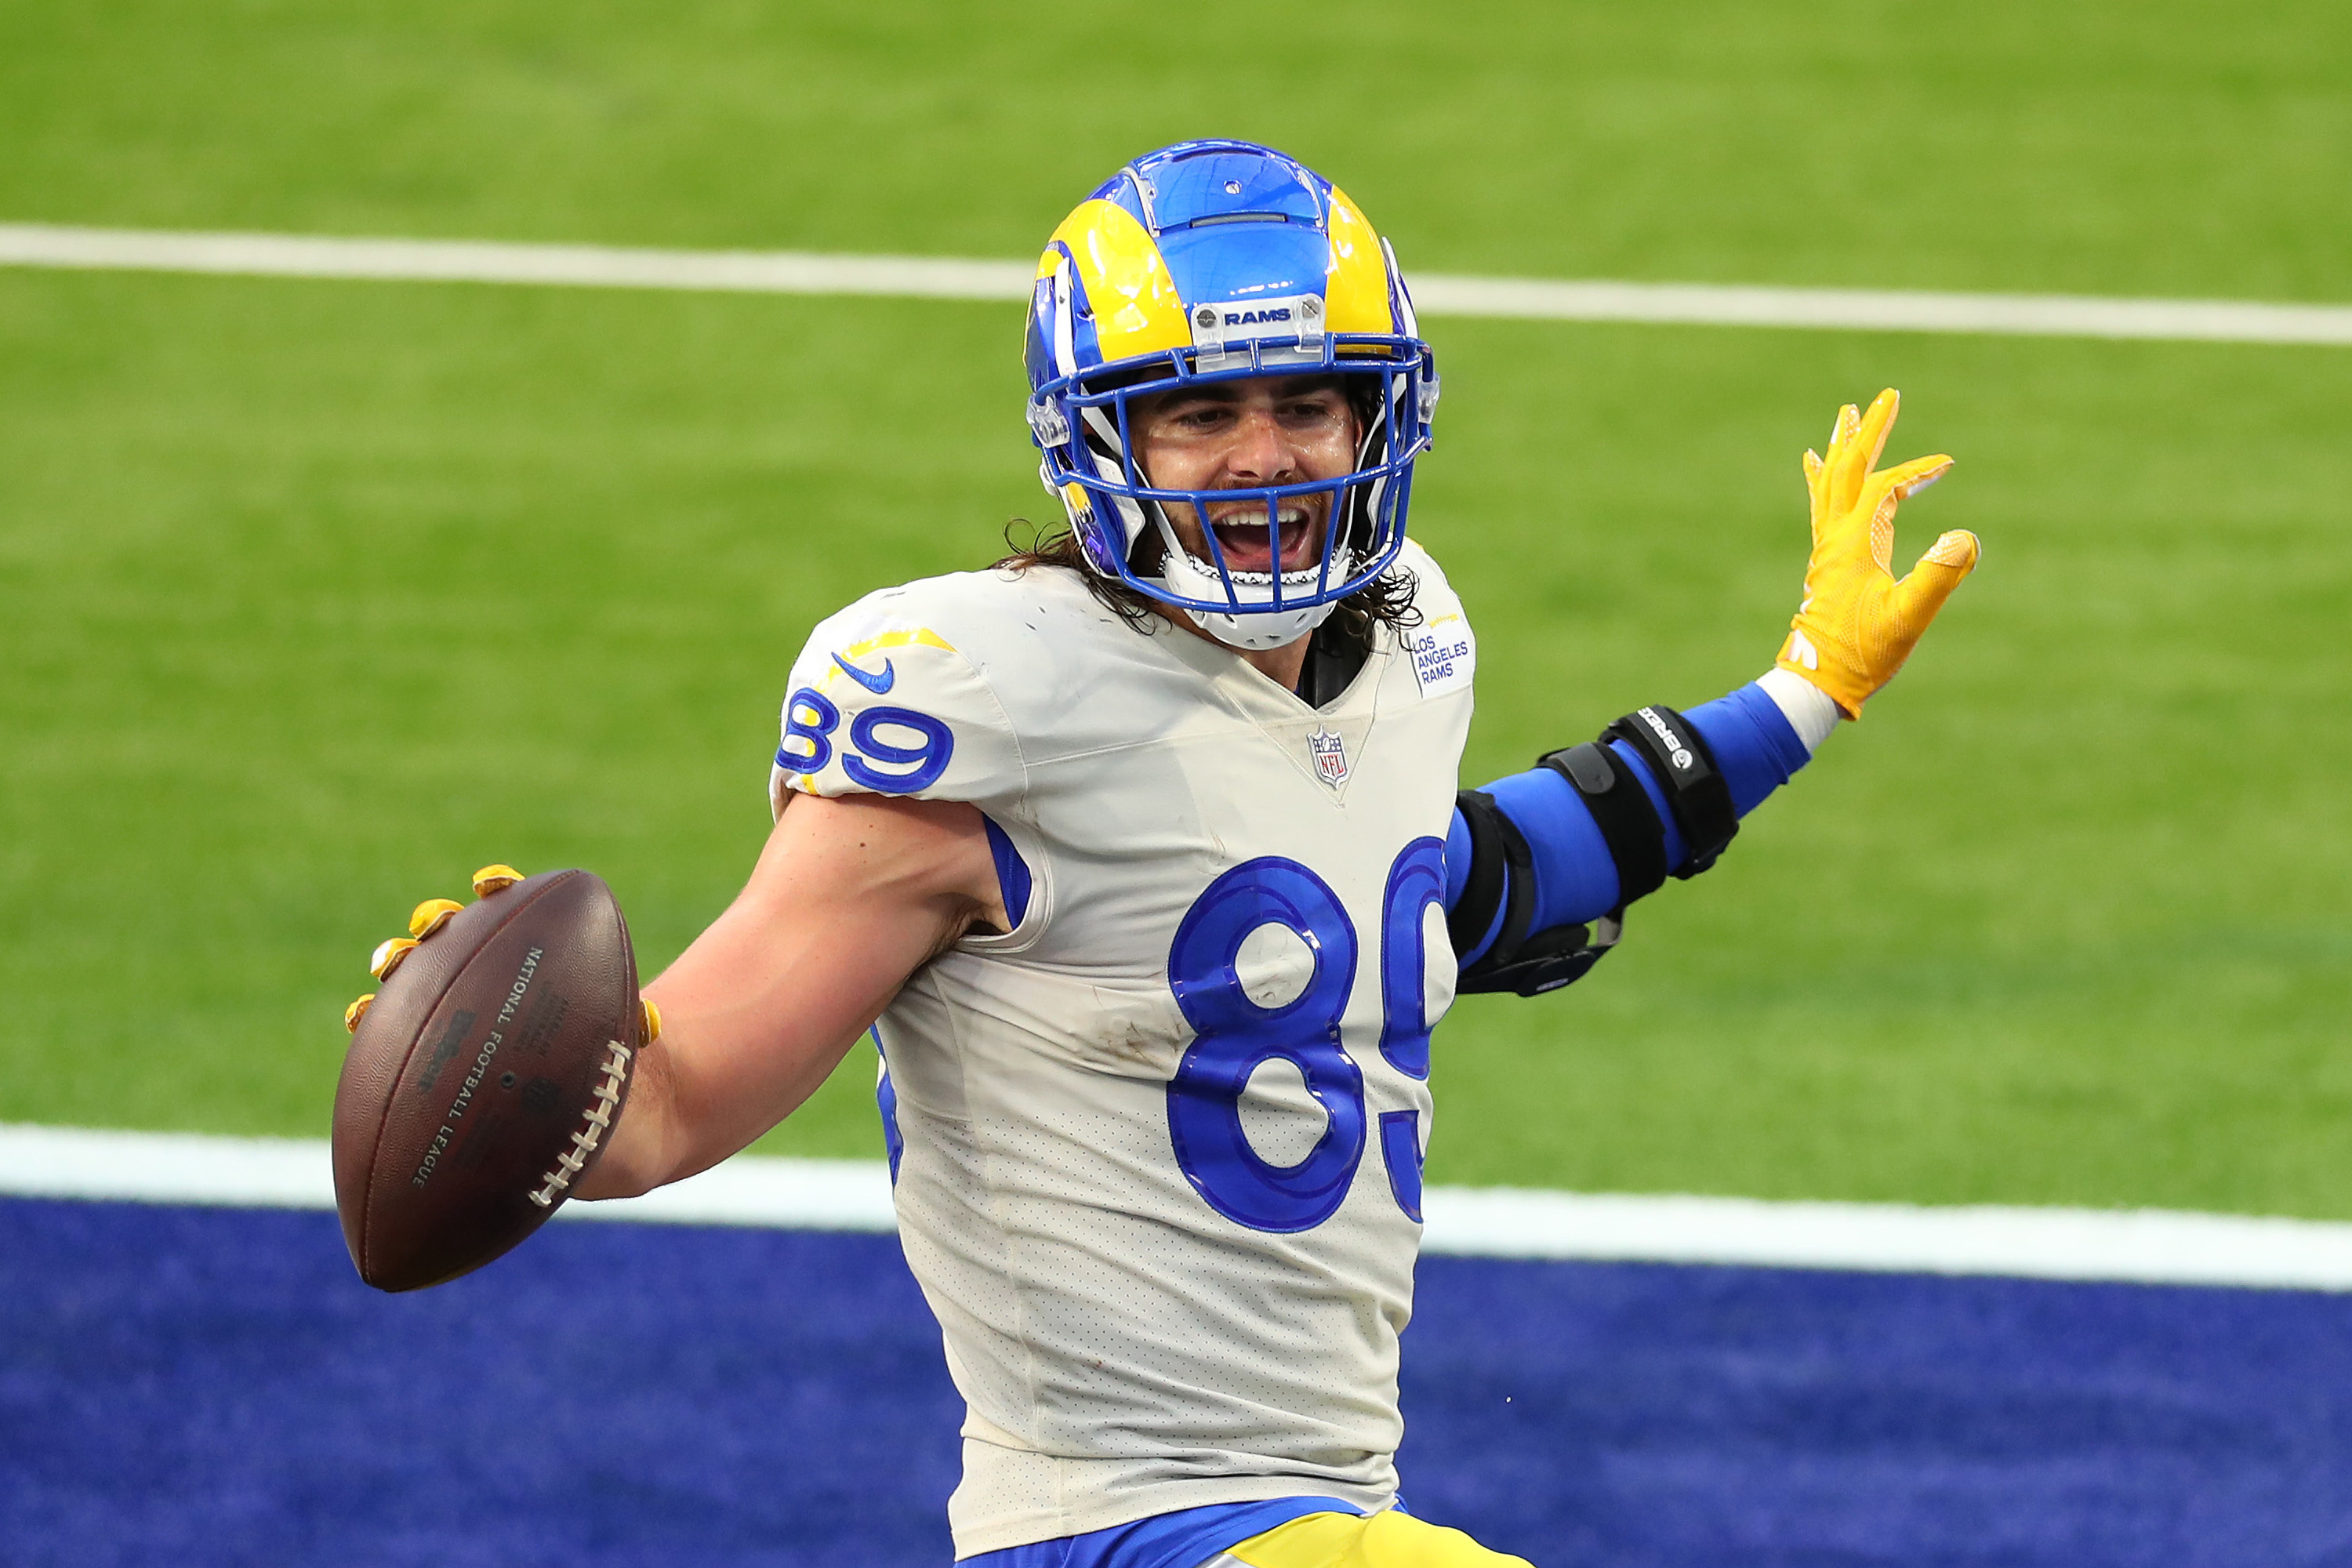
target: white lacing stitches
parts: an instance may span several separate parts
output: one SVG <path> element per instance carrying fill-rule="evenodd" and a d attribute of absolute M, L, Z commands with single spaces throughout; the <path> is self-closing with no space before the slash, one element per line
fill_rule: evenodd
<path fill-rule="evenodd" d="M 532 1203 L 543 1208 L 551 1208 L 558 1195 L 580 1174 L 611 1125 L 626 1079 L 633 1053 L 618 1040 L 606 1044 L 610 1056 L 603 1067 L 603 1079 L 593 1091 L 593 1102 L 585 1113 L 583 1127 L 570 1135 L 573 1147 L 558 1157 L 556 1167 L 544 1174 L 542 1188 L 529 1194 Z"/>

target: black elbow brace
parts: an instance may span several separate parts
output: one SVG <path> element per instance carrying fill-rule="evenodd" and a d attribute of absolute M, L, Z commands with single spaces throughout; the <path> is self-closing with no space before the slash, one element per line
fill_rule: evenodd
<path fill-rule="evenodd" d="M 1457 952 L 1469 950 L 1494 925 L 1498 906 L 1508 900 L 1495 942 L 1477 963 L 1463 969 L 1456 988 L 1464 994 L 1501 991 L 1533 996 L 1580 979 L 1620 939 L 1625 905 L 1659 889 L 1668 873 L 1664 826 L 1645 789 L 1607 746 L 1611 740 L 1624 740 L 1651 765 L 1690 853 L 1677 878 L 1686 879 L 1710 868 L 1738 832 L 1737 812 L 1711 752 L 1695 727 L 1671 708 L 1652 705 L 1614 721 L 1597 741 L 1548 753 L 1538 763 L 1564 777 L 1588 806 L 1616 867 L 1619 903 L 1591 928 L 1579 924 L 1529 933 L 1535 903 L 1532 854 L 1521 832 L 1489 795 L 1464 791 L 1456 798 L 1472 839 L 1471 870 L 1462 898 L 1449 916 L 1449 933 Z"/>
<path fill-rule="evenodd" d="M 1562 987 L 1580 978 L 1614 945 L 1622 931 L 1622 906 L 1591 928 L 1580 924 L 1528 932 L 1536 903 L 1532 854 L 1522 833 L 1491 797 L 1479 791 L 1462 791 L 1456 802 L 1469 829 L 1472 845 L 1470 874 L 1462 896 L 1448 917 L 1449 937 L 1457 954 L 1474 947 L 1494 923 L 1500 905 L 1503 922 L 1494 943 L 1477 962 L 1459 972 L 1458 994 L 1508 992 L 1528 997 Z"/>
<path fill-rule="evenodd" d="M 1604 730 L 1600 742 L 1621 739 L 1634 747 L 1662 787 L 1688 851 L 1688 860 L 1675 875 L 1685 880 L 1711 868 L 1738 832 L 1738 819 L 1729 790 L 1703 736 L 1680 712 L 1662 705 L 1653 705 L 1622 717 Z M 1627 780 L 1638 795 L 1639 781 Z M 1643 891 L 1654 890 L 1655 881 Z"/>

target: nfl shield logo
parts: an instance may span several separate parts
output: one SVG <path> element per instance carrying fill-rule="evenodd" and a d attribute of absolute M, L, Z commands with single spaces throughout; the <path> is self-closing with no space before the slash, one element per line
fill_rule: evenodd
<path fill-rule="evenodd" d="M 1336 787 L 1346 781 L 1350 771 L 1340 734 L 1319 728 L 1308 736 L 1308 744 L 1315 762 L 1318 776 L 1328 785 Z"/>

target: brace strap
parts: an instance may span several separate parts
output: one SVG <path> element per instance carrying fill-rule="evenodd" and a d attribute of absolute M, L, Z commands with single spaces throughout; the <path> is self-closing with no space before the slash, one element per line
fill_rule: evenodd
<path fill-rule="evenodd" d="M 1528 933 L 1536 901 L 1533 856 L 1523 834 L 1490 796 L 1479 791 L 1461 791 L 1456 799 L 1472 839 L 1471 870 L 1463 894 L 1449 915 L 1449 936 L 1457 953 L 1473 948 L 1494 923 L 1500 906 L 1503 924 L 1494 943 L 1476 963 L 1463 969 L 1456 984 L 1459 994 L 1510 992 L 1528 997 L 1562 987 L 1583 976 L 1616 942 L 1622 931 L 1622 907 L 1597 922 L 1598 931 L 1580 923 Z"/>
<path fill-rule="evenodd" d="M 1679 711 L 1663 705 L 1652 705 L 1619 719 L 1603 732 L 1602 740 L 1622 739 L 1642 754 L 1662 786 L 1690 855 L 1675 877 L 1685 879 L 1710 868 L 1738 832 L 1738 819 L 1728 787 L 1703 735 Z"/>
<path fill-rule="evenodd" d="M 1616 865 L 1619 881 L 1619 909 L 1656 890 L 1666 878 L 1667 865 L 1664 829 L 1650 798 L 1638 779 L 1601 743 L 1595 741 L 1552 752 L 1540 759 L 1540 764 L 1562 775 L 1579 794 L 1591 815 Z"/>

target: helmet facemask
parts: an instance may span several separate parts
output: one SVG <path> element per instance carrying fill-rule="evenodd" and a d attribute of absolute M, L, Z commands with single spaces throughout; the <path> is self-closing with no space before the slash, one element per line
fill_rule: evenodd
<path fill-rule="evenodd" d="M 1425 346 L 1400 363 L 1399 344 L 1367 344 L 1342 359 L 1353 344 L 1326 342 L 1319 353 L 1293 342 L 1252 345 L 1261 351 L 1205 374 L 1176 353 L 1154 364 L 1113 366 L 1048 390 L 1070 413 L 1066 441 L 1047 448 L 1041 477 L 1063 500 L 1095 569 L 1186 614 L 1215 639 L 1246 650 L 1281 647 L 1315 629 L 1336 605 L 1377 579 L 1401 549 L 1412 462 L 1429 443 L 1423 409 L 1433 402 L 1434 377 Z M 1223 381 L 1328 374 L 1338 375 L 1360 426 L 1353 468 L 1344 475 L 1268 486 L 1199 489 L 1154 486 L 1138 460 L 1132 415 L 1136 402 L 1164 393 Z M 1321 546 L 1304 565 L 1283 570 L 1244 570 L 1230 565 L 1211 514 L 1244 501 L 1257 510 L 1270 563 L 1283 561 L 1280 515 L 1315 498 L 1321 500 Z M 1186 506 L 1200 523 L 1198 542 L 1189 549 L 1170 511 Z"/>

